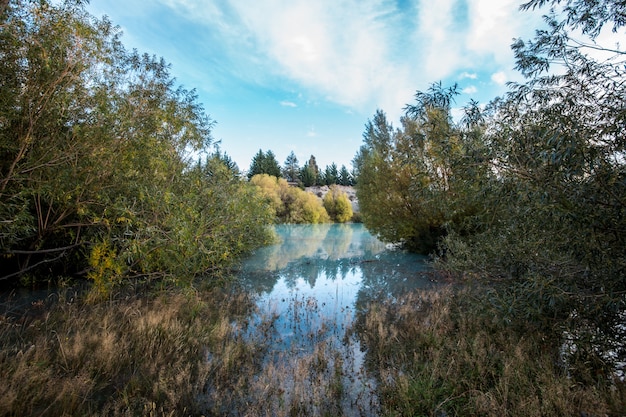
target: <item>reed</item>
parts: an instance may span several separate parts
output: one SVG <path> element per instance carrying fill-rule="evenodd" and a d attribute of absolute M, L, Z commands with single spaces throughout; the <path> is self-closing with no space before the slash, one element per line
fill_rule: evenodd
<path fill-rule="evenodd" d="M 626 408 L 626 388 L 622 380 L 598 381 L 594 384 L 582 385 L 571 379 L 555 354 L 555 341 L 546 340 L 543 335 L 513 331 L 501 320 L 490 312 L 472 290 L 443 290 L 411 293 L 397 300 L 372 304 L 359 318 L 356 327 L 363 345 L 368 349 L 367 368 L 373 374 L 377 375 L 382 414 L 392 416 L 584 416 L 621 416 Z"/>
<path fill-rule="evenodd" d="M 147 296 L 121 296 L 95 305 L 62 297 L 51 306 L 38 302 L 32 315 L 21 317 L 7 315 L 0 317 L 0 416 L 131 416 L 227 415 L 238 416 L 465 416 L 620 416 L 626 408 L 625 383 L 615 380 L 582 385 L 570 377 L 555 351 L 555 343 L 538 334 L 525 333 L 509 328 L 469 290 L 444 289 L 410 293 L 398 298 L 372 303 L 357 311 L 355 321 L 346 333 L 332 329 L 332 320 L 311 325 L 320 311 L 315 303 L 294 298 L 288 312 L 300 318 L 292 323 L 292 333 L 300 332 L 289 349 L 280 350 L 277 312 L 259 313 L 252 298 L 244 293 L 221 290 L 172 289 Z"/>

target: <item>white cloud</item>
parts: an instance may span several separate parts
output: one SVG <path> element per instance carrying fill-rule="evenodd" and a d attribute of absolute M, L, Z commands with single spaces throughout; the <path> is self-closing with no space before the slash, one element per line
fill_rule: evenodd
<path fill-rule="evenodd" d="M 513 54 L 510 48 L 514 38 L 524 37 L 528 38 L 533 35 L 540 12 L 519 12 L 519 0 L 473 0 L 467 2 L 470 24 L 466 40 L 467 50 L 480 56 L 489 56 L 497 65 L 508 65 L 513 60 Z"/>
<path fill-rule="evenodd" d="M 475 73 L 464 72 L 460 74 L 460 78 L 462 79 L 467 78 L 471 79 L 475 79 L 477 78 L 477 74 Z"/>
<path fill-rule="evenodd" d="M 416 0 L 400 10 L 396 0 L 261 0 L 254 2 L 247 0 L 225 0 L 207 3 L 203 0 L 160 0 L 174 11 L 220 35 L 219 40 L 235 62 L 233 73 L 248 82 L 270 83 L 278 77 L 297 84 L 307 95 L 341 104 L 350 109 L 374 111 L 376 107 L 383 108 L 393 117 L 411 100 L 415 91 L 426 89 L 430 83 L 445 79 L 460 73 L 460 78 L 477 79 L 485 63 L 491 63 L 493 68 L 512 68 L 513 57 L 510 48 L 511 40 L 528 32 L 528 18 L 518 13 L 518 0 L 465 0 L 462 5 L 467 8 L 466 17 L 459 19 L 459 2 L 455 0 Z M 208 45 L 206 55 L 211 53 Z M 494 81 L 502 80 L 499 75 Z"/>
<path fill-rule="evenodd" d="M 280 102 L 280 105 L 286 107 L 293 107 L 293 108 L 297 107 L 297 104 L 293 102 L 285 100 Z"/>
<path fill-rule="evenodd" d="M 491 75 L 491 80 L 497 84 L 499 85 L 503 85 L 507 82 L 508 78 L 504 71 L 500 71 Z"/>
<path fill-rule="evenodd" d="M 467 94 L 474 94 L 478 91 L 476 87 L 472 85 L 470 85 L 462 90 L 462 93 Z"/>

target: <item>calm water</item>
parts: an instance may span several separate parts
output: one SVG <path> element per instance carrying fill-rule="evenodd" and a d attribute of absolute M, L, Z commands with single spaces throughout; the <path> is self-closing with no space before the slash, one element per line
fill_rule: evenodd
<path fill-rule="evenodd" d="M 364 353 L 356 336 L 349 330 L 356 315 L 365 309 L 370 301 L 396 296 L 408 290 L 433 286 L 427 275 L 429 268 L 424 257 L 388 247 L 369 233 L 362 224 L 326 224 L 321 225 L 281 225 L 275 227 L 281 243 L 260 249 L 243 264 L 240 275 L 243 286 L 255 296 L 258 311 L 246 330 L 249 337 L 258 337 L 262 331 L 269 350 L 264 366 L 282 369 L 282 389 L 287 392 L 297 390 L 297 385 L 312 383 L 298 379 L 297 372 L 300 362 L 310 360 L 311 356 L 322 355 L 333 358 L 329 363 L 328 368 L 341 369 L 344 399 L 343 415 L 373 415 L 377 406 L 374 381 L 363 370 Z"/>

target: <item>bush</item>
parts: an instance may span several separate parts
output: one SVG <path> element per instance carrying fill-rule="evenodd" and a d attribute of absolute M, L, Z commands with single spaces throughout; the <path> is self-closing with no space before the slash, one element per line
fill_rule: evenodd
<path fill-rule="evenodd" d="M 328 214 L 316 196 L 301 189 L 296 187 L 290 187 L 285 179 L 272 176 L 265 174 L 257 174 L 251 178 L 250 182 L 258 187 L 265 200 L 274 213 L 276 222 L 281 223 L 306 223 L 313 224 L 322 223 L 330 221 Z"/>
<path fill-rule="evenodd" d="M 82 1 L 15 1 L 8 2 L 1 15 L 0 54 L 0 77 L 3 81 L 0 97 L 0 247 L 0 283 L 17 284 L 23 275 L 43 280 L 65 275 L 86 276 L 96 283 L 97 293 L 106 294 L 112 286 L 128 278 L 187 280 L 204 273 L 222 270 L 238 257 L 268 240 L 268 213 L 253 188 L 230 175 L 219 174 L 227 167 L 214 161 L 197 167 L 190 162 L 190 152 L 206 150 L 212 142 L 210 132 L 213 124 L 197 102 L 195 92 L 175 87 L 165 60 L 125 50 L 119 40 L 120 33 L 107 19 L 99 20 L 89 16 Z"/>
<path fill-rule="evenodd" d="M 323 203 L 327 213 L 334 222 L 343 223 L 350 221 L 353 216 L 352 205 L 345 192 L 344 194 L 337 185 L 331 185 L 328 193 L 324 196 Z"/>

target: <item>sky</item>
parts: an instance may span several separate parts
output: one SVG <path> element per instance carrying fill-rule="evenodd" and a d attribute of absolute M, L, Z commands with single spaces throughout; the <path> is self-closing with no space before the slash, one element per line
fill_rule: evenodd
<path fill-rule="evenodd" d="M 392 123 L 397 126 L 405 105 L 413 102 L 416 91 L 426 91 L 432 83 L 439 82 L 446 87 L 457 83 L 460 91 L 455 103 L 460 108 L 472 99 L 484 104 L 507 91 L 506 82 L 522 80 L 514 68 L 514 57 L 510 47 L 514 38 L 530 39 L 542 24 L 540 13 L 519 12 L 520 0 L 108 0 L 91 0 L 86 9 L 97 18 L 105 15 L 123 30 L 122 42 L 128 48 L 162 57 L 171 64 L 171 73 L 178 85 L 195 90 L 207 114 L 216 122 L 211 135 L 242 170 L 248 169 L 253 156 L 260 150 L 272 150 L 281 166 L 292 150 L 302 167 L 312 154 L 321 168 L 332 163 L 351 169 L 351 162 L 360 146 L 365 125 L 380 108 Z"/>

